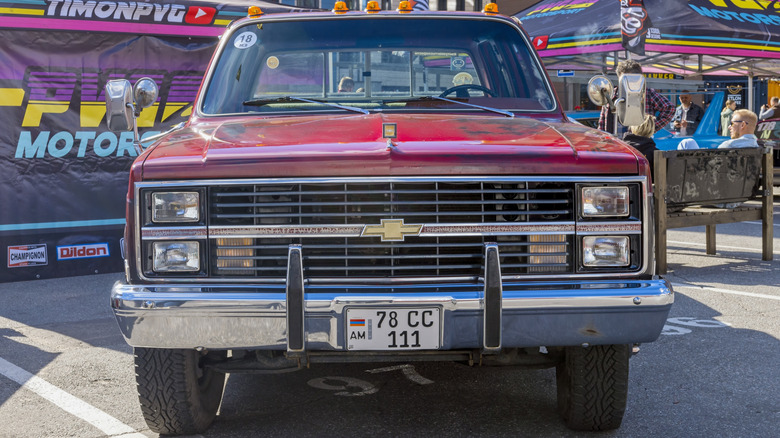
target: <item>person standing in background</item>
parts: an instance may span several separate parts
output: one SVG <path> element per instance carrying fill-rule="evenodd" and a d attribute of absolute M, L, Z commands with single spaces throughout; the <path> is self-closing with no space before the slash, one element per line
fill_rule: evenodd
<path fill-rule="evenodd" d="M 704 112 L 702 108 L 693 102 L 690 93 L 680 94 L 679 99 L 681 103 L 676 109 L 672 119 L 673 125 L 673 130 L 681 136 L 690 136 L 694 134 L 703 116 Z"/>
<path fill-rule="evenodd" d="M 736 110 L 736 102 L 732 100 L 727 100 L 724 108 L 721 113 L 721 136 L 730 136 L 729 129 L 734 111 Z"/>

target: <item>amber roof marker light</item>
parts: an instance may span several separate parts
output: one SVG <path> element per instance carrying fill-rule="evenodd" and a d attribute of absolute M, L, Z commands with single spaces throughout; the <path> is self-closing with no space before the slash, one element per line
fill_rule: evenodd
<path fill-rule="evenodd" d="M 257 18 L 263 15 L 264 14 L 260 7 L 256 6 L 250 6 L 248 9 L 248 17 L 251 18 Z"/>
<path fill-rule="evenodd" d="M 486 5 L 482 11 L 484 14 L 489 15 L 495 15 L 499 14 L 499 12 L 498 7 L 496 3 L 491 2 Z"/>
<path fill-rule="evenodd" d="M 400 2 L 398 8 L 397 7 L 397 12 L 402 13 L 409 13 L 413 11 L 413 9 L 410 2 L 405 0 Z"/>
<path fill-rule="evenodd" d="M 372 0 L 367 3 L 365 10 L 365 12 L 370 14 L 375 13 L 381 12 L 381 8 L 378 1 Z"/>
<path fill-rule="evenodd" d="M 344 1 L 337 1 L 334 6 L 333 10 L 331 11 L 335 14 L 345 14 L 350 11 L 349 10 L 349 9 Z"/>

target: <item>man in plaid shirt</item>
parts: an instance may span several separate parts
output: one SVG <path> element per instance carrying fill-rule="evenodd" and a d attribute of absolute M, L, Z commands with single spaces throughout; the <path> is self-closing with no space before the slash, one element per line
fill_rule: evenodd
<path fill-rule="evenodd" d="M 646 88 L 646 114 L 656 116 L 655 131 L 660 130 L 670 122 L 674 115 L 675 111 L 675 106 L 668 99 L 661 95 L 651 88 Z M 614 134 L 614 114 L 609 111 L 609 106 L 605 104 L 602 108 L 597 128 Z M 642 69 L 640 64 L 632 59 L 619 62 L 616 71 L 619 80 L 623 74 L 642 74 Z M 618 94 L 618 90 L 616 87 L 611 98 L 616 99 Z"/>

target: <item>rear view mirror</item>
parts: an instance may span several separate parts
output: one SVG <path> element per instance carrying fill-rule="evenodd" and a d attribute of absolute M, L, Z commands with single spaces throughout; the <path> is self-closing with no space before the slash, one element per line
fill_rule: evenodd
<path fill-rule="evenodd" d="M 129 80 L 109 80 L 105 87 L 106 105 L 106 118 L 107 126 L 110 131 L 129 131 L 133 129 L 134 123 L 132 92 Z"/>
<path fill-rule="evenodd" d="M 616 107 L 618 119 L 623 126 L 633 126 L 640 125 L 644 122 L 645 114 L 646 85 L 644 76 L 641 74 L 625 74 L 621 76 L 618 91 L 618 99 L 616 102 Z"/>

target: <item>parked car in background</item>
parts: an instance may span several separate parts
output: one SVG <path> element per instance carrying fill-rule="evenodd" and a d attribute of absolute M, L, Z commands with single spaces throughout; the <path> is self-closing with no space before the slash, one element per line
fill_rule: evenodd
<path fill-rule="evenodd" d="M 598 128 L 598 123 L 600 115 L 600 111 L 572 111 L 566 113 L 570 120 L 580 123 L 591 128 Z"/>

